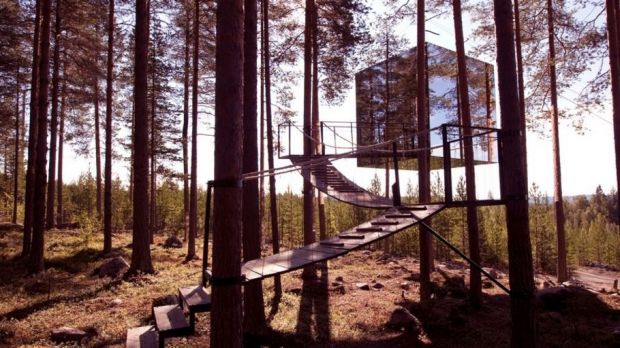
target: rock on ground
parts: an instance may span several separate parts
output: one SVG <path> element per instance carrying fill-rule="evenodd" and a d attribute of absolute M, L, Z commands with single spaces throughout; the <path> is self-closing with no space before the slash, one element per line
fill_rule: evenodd
<path fill-rule="evenodd" d="M 355 287 L 360 290 L 370 290 L 370 287 L 368 283 L 354 283 Z"/>
<path fill-rule="evenodd" d="M 568 287 L 548 287 L 550 288 L 543 289 L 538 292 L 537 297 L 541 302 L 544 309 L 551 311 L 556 311 L 564 309 L 566 306 L 567 299 L 573 294 L 574 290 Z"/>
<path fill-rule="evenodd" d="M 171 236 L 167 238 L 164 244 L 164 247 L 167 248 L 182 248 L 183 246 L 183 242 L 175 235 L 171 235 Z"/>
<path fill-rule="evenodd" d="M 69 342 L 80 341 L 87 336 L 86 332 L 75 328 L 67 327 L 60 327 L 52 330 L 51 335 L 51 340 L 57 343 L 64 343 Z"/>
<path fill-rule="evenodd" d="M 120 256 L 117 256 L 105 262 L 99 269 L 99 277 L 110 277 L 115 278 L 121 275 L 124 271 L 130 267 L 126 260 Z"/>
<path fill-rule="evenodd" d="M 405 308 L 401 306 L 397 306 L 391 314 L 387 324 L 388 328 L 396 330 L 400 330 L 404 329 L 406 331 L 411 332 L 417 335 L 422 332 L 423 326 L 419 319 L 412 314 Z"/>

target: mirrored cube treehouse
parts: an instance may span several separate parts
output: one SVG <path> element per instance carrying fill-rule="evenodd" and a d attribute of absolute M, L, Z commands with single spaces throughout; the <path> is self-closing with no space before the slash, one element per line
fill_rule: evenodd
<path fill-rule="evenodd" d="M 355 75 L 356 101 L 356 135 L 357 146 L 367 146 L 380 143 L 400 137 L 399 144 L 403 154 L 400 165 L 401 169 L 417 170 L 417 137 L 420 133 L 417 123 L 416 47 L 366 68 Z M 459 107 L 456 52 L 428 43 L 426 47 L 427 53 L 427 72 L 428 119 L 431 154 L 431 170 L 444 168 L 445 150 L 442 146 L 443 138 L 441 125 L 445 124 L 452 168 L 464 166 L 464 155 L 463 146 L 464 132 Z M 471 131 L 475 164 L 489 164 L 497 161 L 496 133 L 492 129 L 496 124 L 494 90 L 494 70 L 493 65 L 468 57 L 467 62 L 471 119 Z M 359 167 L 383 168 L 389 159 L 384 156 L 359 156 L 357 160 Z M 348 128 L 343 124 L 329 125 L 335 127 Z"/>

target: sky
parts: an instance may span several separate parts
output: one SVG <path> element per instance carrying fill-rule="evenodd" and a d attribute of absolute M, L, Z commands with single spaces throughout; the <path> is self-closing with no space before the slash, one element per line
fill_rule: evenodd
<path fill-rule="evenodd" d="M 610 107 L 585 117 L 583 134 L 578 132 L 566 121 L 560 121 L 560 136 L 563 196 L 570 196 L 593 193 L 598 184 L 607 192 L 616 187 L 613 130 Z M 527 136 L 529 184 L 536 183 L 544 194 L 553 195 L 553 172 L 551 140 L 549 134 L 542 135 L 528 132 Z M 427 22 L 427 41 L 449 49 L 454 49 L 454 40 L 451 17 L 445 15 L 433 18 Z M 341 105 L 335 106 L 320 105 L 321 120 L 330 121 L 355 121 L 355 102 L 354 83 L 352 83 Z M 354 160 L 340 160 L 333 164 L 345 175 L 363 187 L 369 187 L 373 177 L 376 173 L 383 183 L 385 171 L 357 167 Z M 199 156 L 198 165 L 198 182 L 204 184 L 213 176 L 213 137 L 202 135 L 198 139 Z M 94 159 L 78 157 L 69 145 L 65 155 L 64 179 L 68 181 L 75 181 L 83 173 L 95 170 Z M 495 165 L 477 167 L 477 193 L 479 198 L 486 198 L 490 193 L 497 197 L 497 169 Z M 278 191 L 284 191 L 290 188 L 294 193 L 301 194 L 302 180 L 298 173 L 295 172 L 276 177 Z M 298 112 L 293 122 L 301 123 L 303 88 L 300 75 L 299 82 L 295 89 L 292 108 Z M 113 176 L 121 178 L 124 182 L 128 182 L 128 164 L 124 162 L 113 165 Z M 560 100 L 560 108 L 571 108 L 575 106 L 568 101 L 576 99 L 570 89 Z M 401 183 L 411 182 L 415 187 L 417 174 L 411 171 L 401 171 Z M 415 36 L 406 35 L 415 31 L 405 25 L 399 30 L 408 37 L 410 42 L 415 42 Z M 213 134 L 213 130 L 207 128 L 203 121 L 198 131 L 199 134 Z M 464 23 L 465 37 L 471 30 L 471 21 L 466 17 Z M 276 159 L 275 167 L 290 165 L 289 160 Z M 455 169 L 452 176 L 456 178 L 463 175 L 461 170 Z M 493 64 L 494 58 L 476 57 Z M 174 169 L 182 170 L 180 162 Z M 466 43 L 466 49 L 470 49 L 471 43 Z M 404 193 L 405 189 L 404 184 L 400 189 Z"/>

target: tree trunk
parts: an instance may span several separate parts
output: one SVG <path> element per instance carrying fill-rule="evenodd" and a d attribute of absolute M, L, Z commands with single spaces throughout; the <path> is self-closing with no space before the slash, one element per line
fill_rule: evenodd
<path fill-rule="evenodd" d="M 184 64 L 183 116 L 182 137 L 183 157 L 183 192 L 184 240 L 188 242 L 189 226 L 190 193 L 189 190 L 189 165 L 188 140 L 189 118 L 189 84 L 190 44 L 190 37 L 191 11 L 188 3 L 185 1 L 184 6 L 186 13 L 185 23 Z"/>
<path fill-rule="evenodd" d="M 620 187 L 620 62 L 619 58 L 620 48 L 620 42 L 618 38 L 619 31 L 617 19 L 619 15 L 617 3 L 612 0 L 606 0 L 607 26 L 607 31 L 610 66 L 610 74 L 612 97 L 615 153 L 616 165 L 617 187 Z M 617 221 L 620 222 L 620 209 L 618 209 Z M 620 195 L 618 197 L 620 203 Z"/>
<path fill-rule="evenodd" d="M 417 67 L 416 71 L 417 83 L 417 105 L 418 131 L 424 133 L 419 133 L 419 147 L 423 149 L 429 146 L 427 118 L 426 65 L 425 38 L 425 0 L 419 0 L 417 8 L 417 36 L 416 61 Z M 432 242 L 430 233 L 425 227 L 420 226 L 420 290 L 420 296 L 421 302 L 426 303 L 430 301 L 431 290 L 430 273 L 432 266 Z M 430 161 L 428 151 L 421 151 L 418 159 L 419 167 L 418 175 L 419 189 L 419 203 L 430 203 Z"/>
<path fill-rule="evenodd" d="M 257 5 L 255 0 L 245 0 L 244 23 L 244 50 L 243 131 L 243 173 L 249 173 L 258 171 L 257 104 Z M 259 200 L 258 179 L 244 182 L 243 189 L 243 229 L 242 233 L 243 239 L 243 258 L 244 262 L 259 258 L 261 254 L 261 238 L 259 220 Z M 245 286 L 244 293 L 244 333 L 247 339 L 246 346 L 257 346 L 256 336 L 263 331 L 265 323 L 262 282 L 258 281 Z"/>
<path fill-rule="evenodd" d="M 156 139 L 158 135 L 157 133 L 156 120 L 156 78 L 156 53 L 153 49 L 151 65 L 151 97 L 150 120 L 149 124 L 150 128 L 150 138 L 149 153 L 150 157 L 149 184 L 149 192 L 150 208 L 149 212 L 150 216 L 150 243 L 154 244 L 154 234 L 157 229 L 157 181 L 156 165 L 157 157 L 157 150 Z"/>
<path fill-rule="evenodd" d="M 536 321 L 532 258 L 529 233 L 527 187 L 524 172 L 526 159 L 523 151 L 522 138 L 519 132 L 521 125 L 519 110 L 519 100 L 516 70 L 513 22 L 511 2 L 494 0 L 494 16 L 496 29 L 497 61 L 500 111 L 502 123 L 502 145 L 500 149 L 505 160 L 502 166 L 503 188 L 503 197 L 506 201 L 506 220 L 508 236 L 509 270 L 509 277 L 511 293 L 511 319 L 512 330 L 511 347 L 536 347 Z"/>
<path fill-rule="evenodd" d="M 39 75 L 37 129 L 37 139 L 35 169 L 34 204 L 32 225 L 33 229 L 32 236 L 32 246 L 28 266 L 29 273 L 34 274 L 44 271 L 44 244 L 45 206 L 46 172 L 47 132 L 47 113 L 49 78 L 49 59 L 51 7 L 50 0 L 41 0 L 41 19 Z"/>
<path fill-rule="evenodd" d="M 61 92 L 60 120 L 58 138 L 58 164 L 57 168 L 58 172 L 57 177 L 57 211 L 56 216 L 57 220 L 56 222 L 58 226 L 64 223 L 63 193 L 63 164 L 64 142 L 65 115 L 66 99 L 66 78 L 63 64 L 63 78 Z M 62 60 L 66 61 L 66 57 Z"/>
<path fill-rule="evenodd" d="M 320 125 L 319 102 L 319 80 L 318 57 L 319 53 L 318 34 L 318 8 L 314 4 L 312 14 L 312 46 L 313 44 L 312 53 L 312 125 L 312 136 L 315 142 L 314 153 L 318 155 L 322 153 L 320 137 Z M 326 222 L 324 197 L 320 191 L 316 190 L 317 198 L 319 225 L 319 240 L 326 238 Z"/>
<path fill-rule="evenodd" d="M 193 29 L 194 49 L 193 53 L 192 110 L 192 146 L 191 169 L 190 180 L 191 178 L 190 201 L 189 238 L 188 243 L 188 251 L 187 260 L 195 258 L 195 241 L 197 234 L 197 139 L 198 117 L 198 70 L 199 36 L 199 0 L 194 0 L 195 7 Z"/>
<path fill-rule="evenodd" d="M 99 77 L 95 75 L 93 84 L 94 92 L 94 99 L 95 127 L 95 153 L 96 175 L 96 203 L 97 219 L 100 220 L 102 216 L 102 198 L 101 181 L 102 177 L 101 162 L 100 129 L 100 121 L 99 98 Z"/>
<path fill-rule="evenodd" d="M 272 115 L 271 92 L 270 46 L 269 31 L 269 0 L 263 0 L 264 49 L 265 87 L 265 96 L 267 139 L 268 168 L 271 172 L 274 168 L 274 157 L 273 130 Z M 270 218 L 272 231 L 272 252 L 275 254 L 279 253 L 280 237 L 278 221 L 276 182 L 275 175 L 269 175 Z M 279 275 L 274 276 L 274 298 L 280 298 L 282 294 L 281 280 Z"/>
<path fill-rule="evenodd" d="M 386 33 L 385 38 L 386 42 L 385 51 L 385 113 L 385 137 L 384 141 L 389 140 L 389 121 L 390 95 L 390 85 L 389 80 L 390 76 L 389 69 L 389 35 L 388 28 L 386 28 Z M 385 160 L 385 197 L 389 199 L 391 190 L 390 183 L 390 159 L 386 157 Z"/>
<path fill-rule="evenodd" d="M 265 110 L 264 106 L 265 102 L 264 97 L 264 92 L 265 88 L 264 81 L 264 21 L 261 17 L 260 22 L 261 43 L 260 41 L 260 84 L 259 82 L 260 90 L 260 114 L 259 137 L 259 171 L 264 172 L 265 136 L 265 129 L 264 125 L 265 121 Z M 264 238 L 265 234 L 264 227 L 265 200 L 264 177 L 262 174 L 259 178 L 259 220 L 261 237 Z"/>
<path fill-rule="evenodd" d="M 473 148 L 469 94 L 466 58 L 464 46 L 464 41 L 462 23 L 461 0 L 453 0 L 453 9 L 457 56 L 459 97 L 464 139 L 465 170 L 466 184 L 467 200 L 471 202 L 476 201 L 476 185 Z M 467 219 L 469 242 L 469 255 L 472 260 L 480 265 L 479 231 L 477 206 L 467 205 Z M 470 269 L 470 299 L 473 306 L 478 308 L 481 304 L 482 288 L 481 279 L 481 275 L 478 269 L 472 266 Z"/>
<path fill-rule="evenodd" d="M 56 164 L 57 136 L 58 122 L 59 86 L 60 54 L 62 9 L 60 0 L 56 0 L 55 9 L 54 43 L 53 62 L 52 89 L 52 96 L 51 100 L 52 104 L 51 110 L 50 139 L 48 175 L 47 199 L 46 212 L 46 228 L 51 229 L 54 225 L 55 221 L 54 210 L 55 193 L 56 183 L 55 184 Z"/>
<path fill-rule="evenodd" d="M 107 59 L 106 94 L 106 137 L 105 141 L 106 145 L 104 176 L 105 176 L 104 183 L 104 248 L 103 253 L 109 253 L 112 249 L 112 130 L 113 132 L 112 123 L 113 84 L 114 52 L 114 0 L 109 0 L 108 19 L 108 36 Z"/>
<path fill-rule="evenodd" d="M 28 156 L 26 176 L 25 201 L 24 208 L 24 228 L 21 257 L 25 257 L 30 254 L 32 239 L 32 232 L 34 201 L 35 171 L 37 141 L 38 109 L 38 99 L 40 52 L 40 38 L 41 4 L 42 0 L 37 0 L 36 3 L 33 42 L 33 53 L 31 83 L 30 108 L 28 146 Z"/>
<path fill-rule="evenodd" d="M 550 89 L 552 109 L 552 137 L 554 180 L 554 201 L 557 237 L 558 258 L 557 271 L 558 282 L 563 282 L 568 280 L 568 276 L 566 250 L 565 221 L 562 192 L 560 152 L 557 92 L 556 60 L 555 51 L 554 24 L 553 5 L 552 0 L 547 0 L 548 28 L 549 50 L 549 59 Z"/>
<path fill-rule="evenodd" d="M 149 136 L 147 127 L 135 125 L 147 125 L 149 117 L 147 103 L 147 70 L 149 27 L 149 0 L 136 0 L 136 21 L 134 74 L 135 78 L 134 87 L 135 118 L 134 125 L 134 155 L 133 164 L 134 168 L 133 207 L 133 237 L 131 266 L 129 272 L 130 274 L 138 272 L 150 273 L 154 272 L 151 260 L 149 237 L 149 217 L 148 188 L 149 160 L 148 156 L 149 144 Z"/>
<path fill-rule="evenodd" d="M 215 186 L 214 194 L 213 273 L 214 281 L 212 295 L 211 345 L 215 347 L 241 348 L 242 320 L 241 286 L 238 281 L 241 270 L 241 242 L 242 192 L 240 179 L 242 170 L 241 159 L 243 155 L 243 106 L 241 102 L 243 97 L 243 0 L 231 0 L 217 3 L 216 69 L 215 116 L 216 114 L 215 161 L 214 180 L 239 180 L 239 185 Z M 236 281 L 226 282 L 228 278 Z"/>
<path fill-rule="evenodd" d="M 520 130 L 522 133 L 522 144 L 524 156 L 527 156 L 527 144 L 526 140 L 527 136 L 526 123 L 526 113 L 525 100 L 523 62 L 522 55 L 521 30 L 519 0 L 514 0 L 514 9 L 515 31 L 516 52 L 517 66 L 517 71 L 519 94 Z M 524 168 L 525 182 L 528 183 L 528 173 L 527 168 Z M 527 165 L 527 162 L 523 163 Z"/>
<path fill-rule="evenodd" d="M 16 71 L 16 94 L 15 99 L 16 103 L 15 105 L 16 109 L 15 120 L 15 130 L 14 153 L 13 181 L 13 205 L 12 218 L 11 220 L 13 224 L 17 224 L 17 213 L 19 193 L 19 171 L 20 163 L 19 159 L 20 145 L 20 75 L 19 77 L 20 71 L 19 66 Z"/>
<path fill-rule="evenodd" d="M 304 40 L 304 90 L 303 123 L 303 129 L 304 135 L 303 139 L 305 156 L 311 156 L 314 151 L 314 145 L 311 139 L 312 121 L 311 109 L 312 97 L 312 20 L 314 8 L 314 0 L 306 0 Z M 314 197 L 314 189 L 309 181 L 304 180 L 303 187 L 303 229 L 304 245 L 312 244 L 316 239 L 313 228 L 314 209 L 313 205 Z M 316 277 L 315 267 L 311 265 L 305 267 L 302 276 L 307 279 L 311 279 Z M 304 167 L 302 170 L 304 178 L 308 177 L 310 169 Z"/>

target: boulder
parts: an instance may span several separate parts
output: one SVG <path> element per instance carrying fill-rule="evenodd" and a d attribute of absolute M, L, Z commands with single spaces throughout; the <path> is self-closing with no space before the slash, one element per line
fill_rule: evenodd
<path fill-rule="evenodd" d="M 103 263 L 99 269 L 99 277 L 108 277 L 115 278 L 121 275 L 125 270 L 129 268 L 129 264 L 127 262 L 122 256 L 117 256 Z"/>
<path fill-rule="evenodd" d="M 573 294 L 571 288 L 563 287 L 549 287 L 538 292 L 537 297 L 541 302 L 542 306 L 545 310 L 554 311 L 558 311 L 564 309 L 566 306 L 567 299 Z"/>
<path fill-rule="evenodd" d="M 183 246 L 183 242 L 175 235 L 171 235 L 171 236 L 167 238 L 164 244 L 164 248 L 182 248 Z"/>
<path fill-rule="evenodd" d="M 343 283 L 344 281 L 343 277 L 341 276 L 339 276 L 335 278 L 336 283 L 337 282 L 339 282 Z"/>
<path fill-rule="evenodd" d="M 122 304 L 124 302 L 120 299 L 117 298 L 115 299 L 110 302 L 111 306 L 116 307 Z"/>
<path fill-rule="evenodd" d="M 444 285 L 445 288 L 450 295 L 455 298 L 464 298 L 467 294 L 467 290 L 465 286 L 465 282 L 464 278 L 460 276 L 452 277 L 446 279 Z"/>
<path fill-rule="evenodd" d="M 375 289 L 379 290 L 380 289 L 384 287 L 385 286 L 381 283 L 379 282 L 375 282 L 377 283 L 374 283 L 372 287 Z"/>
<path fill-rule="evenodd" d="M 51 341 L 58 343 L 75 342 L 79 342 L 88 335 L 86 332 L 75 328 L 67 327 L 60 327 L 52 330 L 51 335 Z"/>
<path fill-rule="evenodd" d="M 357 289 L 362 290 L 370 290 L 370 287 L 368 283 L 355 283 L 354 285 Z"/>
<path fill-rule="evenodd" d="M 411 283 L 407 281 L 405 281 L 400 284 L 400 288 L 404 290 L 409 290 L 411 286 Z"/>
<path fill-rule="evenodd" d="M 391 314 L 389 319 L 387 323 L 387 327 L 394 330 L 404 330 L 412 333 L 417 335 L 422 332 L 423 327 L 419 319 L 412 314 L 405 308 L 401 306 L 397 306 Z"/>

